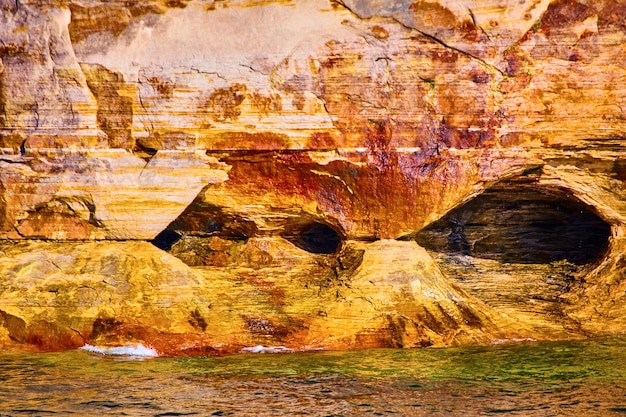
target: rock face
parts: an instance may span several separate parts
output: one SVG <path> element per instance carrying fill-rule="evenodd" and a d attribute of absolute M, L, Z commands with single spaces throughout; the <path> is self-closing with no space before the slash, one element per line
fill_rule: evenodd
<path fill-rule="evenodd" d="M 576 338 L 625 332 L 626 224 L 626 24 L 626 3 L 619 0 L 465 1 L 313 1 L 202 0 L 121 2 L 33 0 L 0 0 L 0 344 L 1 348 L 64 349 L 89 344 L 145 343 L 168 355 L 228 353 L 253 345 L 284 345 L 293 349 L 444 346 L 526 339 Z"/>

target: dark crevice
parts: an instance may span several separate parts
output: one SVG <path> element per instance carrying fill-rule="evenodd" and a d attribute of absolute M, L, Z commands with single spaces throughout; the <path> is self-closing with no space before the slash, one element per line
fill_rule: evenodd
<path fill-rule="evenodd" d="M 610 225 L 601 219 L 592 209 L 563 190 L 552 188 L 542 188 L 533 183 L 523 183 L 512 181 L 495 186 L 464 205 L 452 211 L 417 234 L 416 239 L 419 244 L 430 250 L 447 253 L 454 253 L 495 260 L 507 263 L 547 263 L 564 260 L 579 265 L 590 263 L 603 256 L 607 248 L 610 235 Z"/>
<path fill-rule="evenodd" d="M 423 30 L 406 23 L 394 13 L 377 13 L 376 16 L 387 17 L 408 30 L 417 32 L 422 36 L 436 43 L 449 50 L 453 51 L 469 58 L 488 70 L 499 73 L 500 75 L 504 75 L 503 71 L 497 67 L 485 61 L 485 60 L 466 51 L 448 44 L 436 36 L 428 33 Z M 335 0 L 336 3 L 342 6 L 351 13 L 360 19 L 368 18 L 373 16 L 365 17 L 349 6 L 343 1 L 339 0 Z M 482 27 L 476 26 L 478 28 L 482 31 Z M 473 12 L 471 16 L 473 20 Z"/>
<path fill-rule="evenodd" d="M 148 163 L 157 152 L 157 149 L 142 146 L 140 143 L 136 143 L 133 152 L 135 155 L 143 159 Z"/>

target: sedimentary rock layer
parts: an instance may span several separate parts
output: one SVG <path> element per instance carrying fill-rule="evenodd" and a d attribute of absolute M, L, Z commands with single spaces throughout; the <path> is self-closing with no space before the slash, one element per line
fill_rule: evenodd
<path fill-rule="evenodd" d="M 146 342 L 166 354 L 228 353 L 255 344 L 282 344 L 296 349 L 441 346 L 518 339 L 572 338 L 625 331 L 622 317 L 626 218 L 626 66 L 626 5 L 617 0 L 487 1 L 262 1 L 258 0 L 102 2 L 98 1 L 0 0 L 0 344 L 48 349 L 70 348 L 86 344 Z"/>

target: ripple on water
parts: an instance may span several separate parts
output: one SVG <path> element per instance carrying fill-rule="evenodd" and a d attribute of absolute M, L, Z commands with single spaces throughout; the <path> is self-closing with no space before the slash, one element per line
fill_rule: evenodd
<path fill-rule="evenodd" d="M 525 416 L 618 415 L 626 412 L 626 339 L 605 339 L 597 341 L 553 343 L 536 343 L 489 347 L 407 350 L 370 350 L 354 352 L 307 352 L 283 354 L 246 354 L 223 357 L 133 360 L 92 354 L 82 351 L 34 355 L 0 355 L 3 384 L 0 394 L 0 416 L 35 415 L 161 416 L 206 415 L 225 416 L 332 416 L 390 415 L 423 416 L 456 415 L 521 415 Z"/>

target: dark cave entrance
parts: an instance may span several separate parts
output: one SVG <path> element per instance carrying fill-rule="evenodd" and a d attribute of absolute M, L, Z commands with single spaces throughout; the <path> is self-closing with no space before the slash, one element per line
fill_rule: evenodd
<path fill-rule="evenodd" d="M 336 230 L 326 224 L 314 221 L 293 227 L 287 229 L 281 236 L 286 239 L 299 248 L 311 253 L 318 254 L 330 254 L 334 253 L 339 249 L 342 239 Z"/>
<path fill-rule="evenodd" d="M 452 211 L 417 234 L 416 241 L 428 250 L 451 254 L 462 254 L 509 263 L 536 264 L 563 261 L 578 265 L 588 264 L 600 258 L 606 251 L 610 235 L 610 226 L 595 213 L 593 209 L 561 189 L 538 187 L 536 183 L 520 181 L 507 181 L 496 185 L 462 206 Z"/>
<path fill-rule="evenodd" d="M 177 257 L 190 266 L 226 266 L 229 262 L 229 257 L 245 244 L 248 239 L 256 235 L 257 229 L 255 223 L 239 216 L 227 213 L 219 207 L 196 200 L 176 219 L 155 237 L 151 243 L 157 247 Z"/>
<path fill-rule="evenodd" d="M 184 236 L 174 230 L 169 229 L 165 229 L 159 233 L 151 242 L 152 244 L 160 249 L 167 251 L 171 250 L 172 246 L 177 242 Z"/>
<path fill-rule="evenodd" d="M 610 225 L 600 218 L 594 210 L 564 189 L 542 186 L 534 179 L 526 177 L 499 183 L 419 232 L 415 238 L 419 244 L 429 250 L 443 273 L 462 289 L 488 305 L 529 326 L 539 333 L 546 332 L 552 337 L 570 337 L 576 334 L 577 324 L 563 311 L 565 295 L 582 284 L 580 273 L 604 258 L 608 248 L 610 236 Z"/>
<path fill-rule="evenodd" d="M 218 236 L 225 239 L 234 240 L 246 240 L 256 234 L 257 230 L 256 225 L 251 221 L 243 219 L 242 217 L 225 213 L 222 209 L 216 206 L 196 201 L 190 205 L 187 209 L 154 239 L 153 242 L 157 247 L 163 242 L 168 242 L 170 246 L 183 236 L 196 236 L 201 237 Z"/>
<path fill-rule="evenodd" d="M 237 214 L 230 213 L 220 207 L 206 203 L 198 199 L 191 204 L 180 216 L 171 223 L 151 241 L 153 245 L 177 257 L 190 266 L 226 266 L 234 262 L 247 262 L 251 259 L 260 258 L 255 261 L 258 266 L 267 260 L 258 248 L 247 247 L 248 240 L 261 234 L 254 222 Z M 289 219 L 282 224 L 280 236 L 299 248 L 313 254 L 332 254 L 337 252 L 341 246 L 342 238 L 335 228 L 311 216 L 304 215 Z"/>

